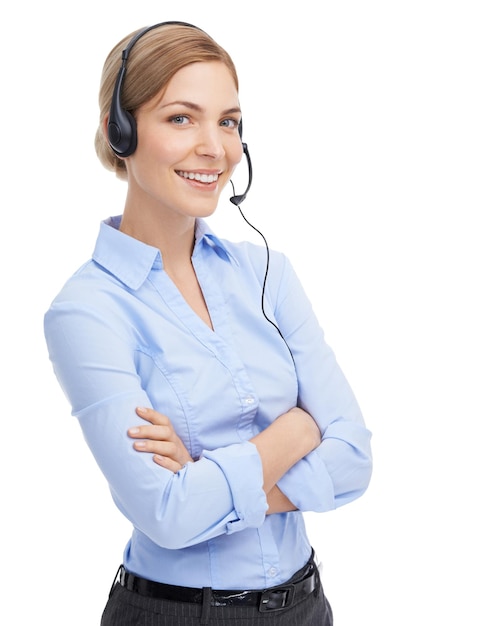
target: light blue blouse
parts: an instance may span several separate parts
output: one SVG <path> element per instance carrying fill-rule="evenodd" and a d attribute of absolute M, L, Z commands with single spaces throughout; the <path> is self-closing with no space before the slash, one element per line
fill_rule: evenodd
<path fill-rule="evenodd" d="M 308 560 L 311 550 L 301 511 L 328 511 L 358 498 L 367 488 L 371 474 L 370 435 L 353 394 L 324 338 L 310 304 L 287 258 L 272 250 L 264 303 L 267 315 L 279 328 L 287 344 L 261 311 L 261 293 L 266 260 L 265 248 L 249 243 L 232 243 L 216 237 L 203 220 L 198 220 L 192 261 L 213 323 L 213 331 L 194 313 L 166 273 L 159 250 L 118 231 L 120 216 L 102 222 L 93 257 L 68 280 L 45 315 L 45 335 L 54 371 L 80 423 L 85 439 L 108 482 L 114 502 L 135 528 L 122 557 L 127 570 L 153 580 L 177 585 L 223 589 L 261 588 L 283 583 Z M 279 482 L 279 486 L 300 511 L 267 516 L 260 457 L 250 439 L 282 413 L 299 405 L 313 416 L 323 432 L 322 445 L 296 464 Z M 136 452 L 126 430 L 142 421 L 135 414 L 136 406 L 151 406 L 168 416 L 195 461 L 175 474 L 153 463 L 151 454 Z"/>

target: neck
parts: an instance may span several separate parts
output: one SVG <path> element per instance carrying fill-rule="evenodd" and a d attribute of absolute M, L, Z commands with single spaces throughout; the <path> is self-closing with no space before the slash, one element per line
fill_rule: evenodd
<path fill-rule="evenodd" d="M 195 240 L 195 218 L 186 216 L 174 215 L 170 219 L 166 216 L 157 216 L 138 210 L 136 215 L 126 207 L 121 220 L 120 231 L 160 250 L 165 269 L 172 267 L 177 268 L 190 262 Z"/>

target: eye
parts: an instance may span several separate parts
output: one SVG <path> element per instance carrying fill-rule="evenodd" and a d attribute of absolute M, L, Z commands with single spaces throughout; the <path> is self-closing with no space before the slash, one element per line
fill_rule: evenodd
<path fill-rule="evenodd" d="M 173 124 L 178 125 L 185 125 L 189 123 L 190 121 L 188 116 L 184 115 L 178 115 L 171 117 L 170 120 Z"/>
<path fill-rule="evenodd" d="M 221 121 L 221 126 L 223 126 L 231 129 L 238 128 L 239 124 L 239 120 L 232 118 L 227 118 Z"/>

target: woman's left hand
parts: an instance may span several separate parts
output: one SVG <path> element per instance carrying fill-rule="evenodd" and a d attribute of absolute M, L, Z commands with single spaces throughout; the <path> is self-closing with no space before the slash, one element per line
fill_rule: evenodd
<path fill-rule="evenodd" d="M 141 452 L 146 452 L 153 453 L 153 459 L 155 463 L 175 473 L 181 469 L 185 464 L 193 461 L 187 449 L 175 431 L 169 417 L 149 408 L 139 407 L 136 410 L 137 415 L 150 423 L 148 426 L 144 425 L 132 428 L 128 430 L 128 435 L 132 438 L 137 440 L 134 444 L 134 449 Z"/>

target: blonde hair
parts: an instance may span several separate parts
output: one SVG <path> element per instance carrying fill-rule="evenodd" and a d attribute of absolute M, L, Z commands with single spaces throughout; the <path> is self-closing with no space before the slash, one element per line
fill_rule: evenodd
<path fill-rule="evenodd" d="M 124 81 L 121 98 L 122 107 L 134 115 L 138 108 L 150 100 L 166 87 L 173 76 L 182 68 L 195 62 L 221 61 L 228 67 L 238 90 L 238 79 L 236 69 L 232 60 L 228 53 L 203 31 L 197 28 L 183 25 L 167 24 L 148 31 L 136 43 L 130 53 L 126 65 L 127 71 Z M 120 41 L 110 52 L 103 67 L 99 93 L 100 118 L 95 138 L 95 150 L 102 164 L 109 170 L 115 172 L 118 177 L 125 180 L 127 176 L 124 160 L 116 156 L 107 141 L 104 131 L 105 120 L 110 110 L 114 87 L 121 64 L 122 52 L 139 31 L 135 31 Z"/>

